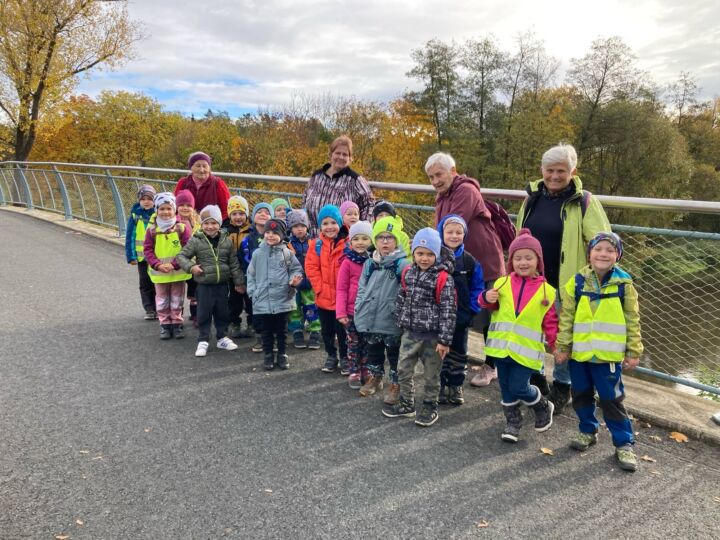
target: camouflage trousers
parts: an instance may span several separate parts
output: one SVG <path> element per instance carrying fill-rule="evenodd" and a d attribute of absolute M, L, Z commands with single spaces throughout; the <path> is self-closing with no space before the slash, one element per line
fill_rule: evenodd
<path fill-rule="evenodd" d="M 398 375 L 401 397 L 414 402 L 415 389 L 413 379 L 416 364 L 420 361 L 423 365 L 425 382 L 424 389 L 423 402 L 437 405 L 440 387 L 440 373 L 442 360 L 436 350 L 437 340 L 433 339 L 422 340 L 410 338 L 407 333 L 402 336 L 398 366 Z"/>

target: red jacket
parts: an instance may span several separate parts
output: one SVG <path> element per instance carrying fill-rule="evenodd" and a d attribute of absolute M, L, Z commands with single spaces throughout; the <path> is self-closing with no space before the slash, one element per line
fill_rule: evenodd
<path fill-rule="evenodd" d="M 192 176 L 187 176 L 179 179 L 174 192 L 176 196 L 182 189 L 186 189 L 192 192 L 195 200 L 195 208 L 199 213 L 206 205 L 218 205 L 221 211 L 223 220 L 227 219 L 227 204 L 230 197 L 229 189 L 223 180 L 216 176 L 210 174 L 210 177 L 197 188 Z"/>
<path fill-rule="evenodd" d="M 310 241 L 305 260 L 305 272 L 315 293 L 315 302 L 318 308 L 335 311 L 336 307 L 336 286 L 338 273 L 344 254 L 346 239 L 342 238 L 336 241 L 328 238 L 321 232 L 319 238 Z M 321 241 L 320 255 L 318 257 L 316 244 Z"/>

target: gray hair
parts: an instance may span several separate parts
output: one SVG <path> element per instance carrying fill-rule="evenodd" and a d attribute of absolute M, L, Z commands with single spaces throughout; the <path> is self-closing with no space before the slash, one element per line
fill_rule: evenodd
<path fill-rule="evenodd" d="M 541 163 L 542 167 L 560 163 L 565 164 L 569 167 L 569 172 L 573 171 L 577 165 L 577 154 L 575 148 L 569 144 L 560 143 L 560 144 L 549 149 L 543 154 Z"/>
<path fill-rule="evenodd" d="M 447 153 L 437 152 L 430 156 L 427 160 L 424 168 L 426 173 L 430 170 L 429 169 L 437 165 L 441 166 L 444 169 L 449 171 L 457 166 L 455 161 L 451 155 Z"/>

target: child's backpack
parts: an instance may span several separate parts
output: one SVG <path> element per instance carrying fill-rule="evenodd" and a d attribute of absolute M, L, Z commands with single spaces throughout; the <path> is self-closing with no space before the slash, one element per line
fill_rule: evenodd
<path fill-rule="evenodd" d="M 449 274 L 446 270 L 441 270 L 438 274 L 438 278 L 436 282 L 435 295 L 435 300 L 436 304 L 440 305 L 441 292 L 445 285 L 447 281 Z M 407 287 L 405 277 L 412 265 L 407 265 L 403 270 L 401 274 L 401 285 L 403 290 L 407 291 Z"/>
<path fill-rule="evenodd" d="M 576 305 L 581 296 L 588 296 L 590 301 L 595 300 L 618 297 L 620 300 L 621 304 L 624 304 L 625 283 L 619 283 L 617 292 L 611 293 L 597 293 L 584 291 L 585 276 L 579 273 L 575 275 L 575 299 Z"/>
<path fill-rule="evenodd" d="M 516 230 L 514 225 L 507 212 L 502 205 L 493 201 L 485 199 L 485 205 L 490 213 L 490 218 L 496 233 L 501 243 L 503 250 L 508 250 L 512 242 L 516 236 Z"/>

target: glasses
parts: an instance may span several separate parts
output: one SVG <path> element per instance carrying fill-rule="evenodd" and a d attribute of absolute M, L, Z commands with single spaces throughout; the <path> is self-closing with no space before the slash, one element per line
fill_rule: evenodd
<path fill-rule="evenodd" d="M 395 237 L 390 235 L 386 235 L 388 236 L 378 236 L 376 237 L 376 241 L 381 242 L 389 242 L 395 240 Z"/>

